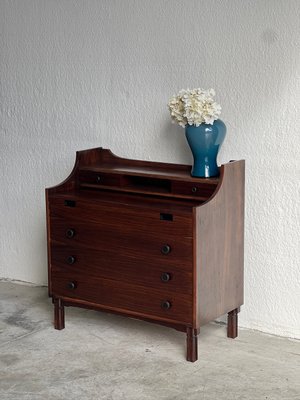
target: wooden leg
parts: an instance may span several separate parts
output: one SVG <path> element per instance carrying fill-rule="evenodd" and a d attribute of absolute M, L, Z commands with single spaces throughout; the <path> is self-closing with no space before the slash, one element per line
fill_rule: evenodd
<path fill-rule="evenodd" d="M 239 308 L 237 308 L 228 313 L 227 326 L 227 337 L 235 339 L 238 335 L 238 316 Z"/>
<path fill-rule="evenodd" d="M 187 327 L 187 361 L 195 362 L 198 358 L 198 339 L 197 335 L 198 335 L 197 329 L 192 329 L 194 328 Z"/>
<path fill-rule="evenodd" d="M 55 329 L 60 330 L 64 329 L 65 327 L 64 308 L 64 306 L 62 300 L 58 298 L 55 298 L 54 301 L 54 325 Z"/>

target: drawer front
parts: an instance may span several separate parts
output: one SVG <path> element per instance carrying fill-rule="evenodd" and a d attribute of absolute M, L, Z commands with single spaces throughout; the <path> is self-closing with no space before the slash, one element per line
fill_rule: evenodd
<path fill-rule="evenodd" d="M 171 290 L 175 292 L 182 293 L 192 294 L 192 269 L 189 270 L 174 262 L 169 262 L 168 255 L 157 257 L 147 257 L 145 260 L 145 255 L 132 249 L 125 248 L 121 251 L 112 251 L 109 246 L 105 247 L 100 251 L 92 248 L 85 248 L 77 246 L 58 244 L 51 245 L 51 272 L 60 271 L 79 274 L 84 274 L 91 277 L 99 277 L 127 282 L 133 284 L 152 287 L 161 290 Z"/>
<path fill-rule="evenodd" d="M 132 264 L 139 265 L 141 269 L 143 265 L 149 267 L 155 264 L 162 266 L 166 264 L 169 266 L 177 266 L 191 272 L 193 259 L 192 242 L 192 238 L 187 236 L 178 236 L 172 231 L 168 231 L 161 228 L 159 222 L 152 231 L 147 224 L 129 225 L 123 223 L 116 223 L 110 226 L 103 223 L 97 223 L 82 221 L 75 219 L 66 220 L 62 218 L 54 217 L 50 219 L 50 240 L 52 245 L 61 244 L 74 248 L 85 249 L 85 254 L 91 249 L 97 250 L 98 258 L 102 254 L 108 261 L 110 257 L 116 263 L 118 259 L 123 258 L 127 264 Z"/>
<path fill-rule="evenodd" d="M 168 320 L 173 320 L 184 323 L 192 323 L 192 296 L 177 293 L 166 290 L 162 291 L 154 289 L 106 279 L 86 277 L 85 275 L 72 273 L 58 272 L 52 272 L 52 291 L 54 296 L 65 298 L 72 298 L 97 304 L 117 311 L 126 312 L 135 312 L 142 316 L 153 318 L 158 317 Z"/>
<path fill-rule="evenodd" d="M 216 189 L 217 185 L 215 184 L 206 183 L 198 182 L 188 182 L 174 181 L 176 182 L 172 182 L 172 193 L 174 194 L 192 196 L 196 198 L 200 198 L 207 199 L 212 196 L 212 195 Z"/>
<path fill-rule="evenodd" d="M 116 174 L 109 174 L 100 172 L 90 171 L 83 171 L 83 170 L 79 172 L 79 182 L 81 185 L 88 184 L 92 184 L 104 186 L 120 186 L 121 178 L 121 176 Z"/>
<path fill-rule="evenodd" d="M 114 227 L 118 230 L 122 229 L 122 233 L 129 234 L 132 232 L 156 232 L 167 235 L 174 235 L 180 237 L 192 237 L 192 212 L 186 213 L 181 213 L 173 210 L 171 205 L 161 209 L 151 209 L 151 201 L 146 208 L 130 206 L 129 204 L 111 204 L 107 202 L 79 200 L 71 197 L 53 197 L 49 202 L 50 216 L 54 217 L 57 216 L 66 219 L 70 219 L 100 223 L 108 231 Z"/>

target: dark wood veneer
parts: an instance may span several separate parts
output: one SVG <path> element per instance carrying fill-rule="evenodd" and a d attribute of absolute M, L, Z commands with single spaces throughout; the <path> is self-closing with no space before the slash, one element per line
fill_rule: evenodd
<path fill-rule="evenodd" d="M 63 183 L 46 191 L 48 252 L 49 292 L 54 304 L 54 325 L 56 329 L 64 329 L 64 306 L 77 306 L 125 315 L 168 326 L 187 333 L 187 361 L 197 361 L 197 336 L 202 325 L 228 312 L 228 337 L 235 338 L 237 334 L 237 314 L 243 301 L 244 161 L 231 162 L 220 167 L 220 177 L 208 179 L 190 177 L 190 166 L 125 159 L 113 155 L 109 150 L 98 148 L 78 152 L 72 173 Z"/>

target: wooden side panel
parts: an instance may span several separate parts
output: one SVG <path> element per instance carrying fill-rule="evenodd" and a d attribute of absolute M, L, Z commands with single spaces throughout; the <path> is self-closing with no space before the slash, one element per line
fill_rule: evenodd
<path fill-rule="evenodd" d="M 196 248 L 198 293 L 198 315 L 200 326 L 242 305 L 243 299 L 244 230 L 244 184 L 245 164 L 243 160 L 226 164 L 222 167 L 219 187 L 213 198 L 206 203 L 196 208 L 196 225 L 197 239 Z"/>
<path fill-rule="evenodd" d="M 52 296 L 51 274 L 51 256 L 50 231 L 51 228 L 50 223 L 50 218 L 49 201 L 48 190 L 47 188 L 45 192 L 46 202 L 46 219 L 47 239 L 47 255 L 48 275 L 48 293 L 49 297 Z"/>

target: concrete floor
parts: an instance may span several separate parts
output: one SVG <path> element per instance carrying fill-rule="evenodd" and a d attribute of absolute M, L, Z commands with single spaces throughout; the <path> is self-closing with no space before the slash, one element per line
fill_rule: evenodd
<path fill-rule="evenodd" d="M 54 330 L 52 324 L 52 303 L 47 297 L 46 287 L 33 287 L 0 281 L 0 400 L 87 400 L 91 399 L 128 400 L 181 400 L 185 399 L 198 400 L 245 400 L 285 400 L 300 399 L 300 341 L 294 341 L 247 330 L 240 330 L 239 337 L 234 340 L 226 338 L 226 326 L 218 324 L 210 324 L 203 328 L 199 337 L 199 362 L 191 363 L 185 361 L 185 334 L 153 324 L 98 312 L 72 308 L 66 309 L 66 328 L 62 331 Z"/>

